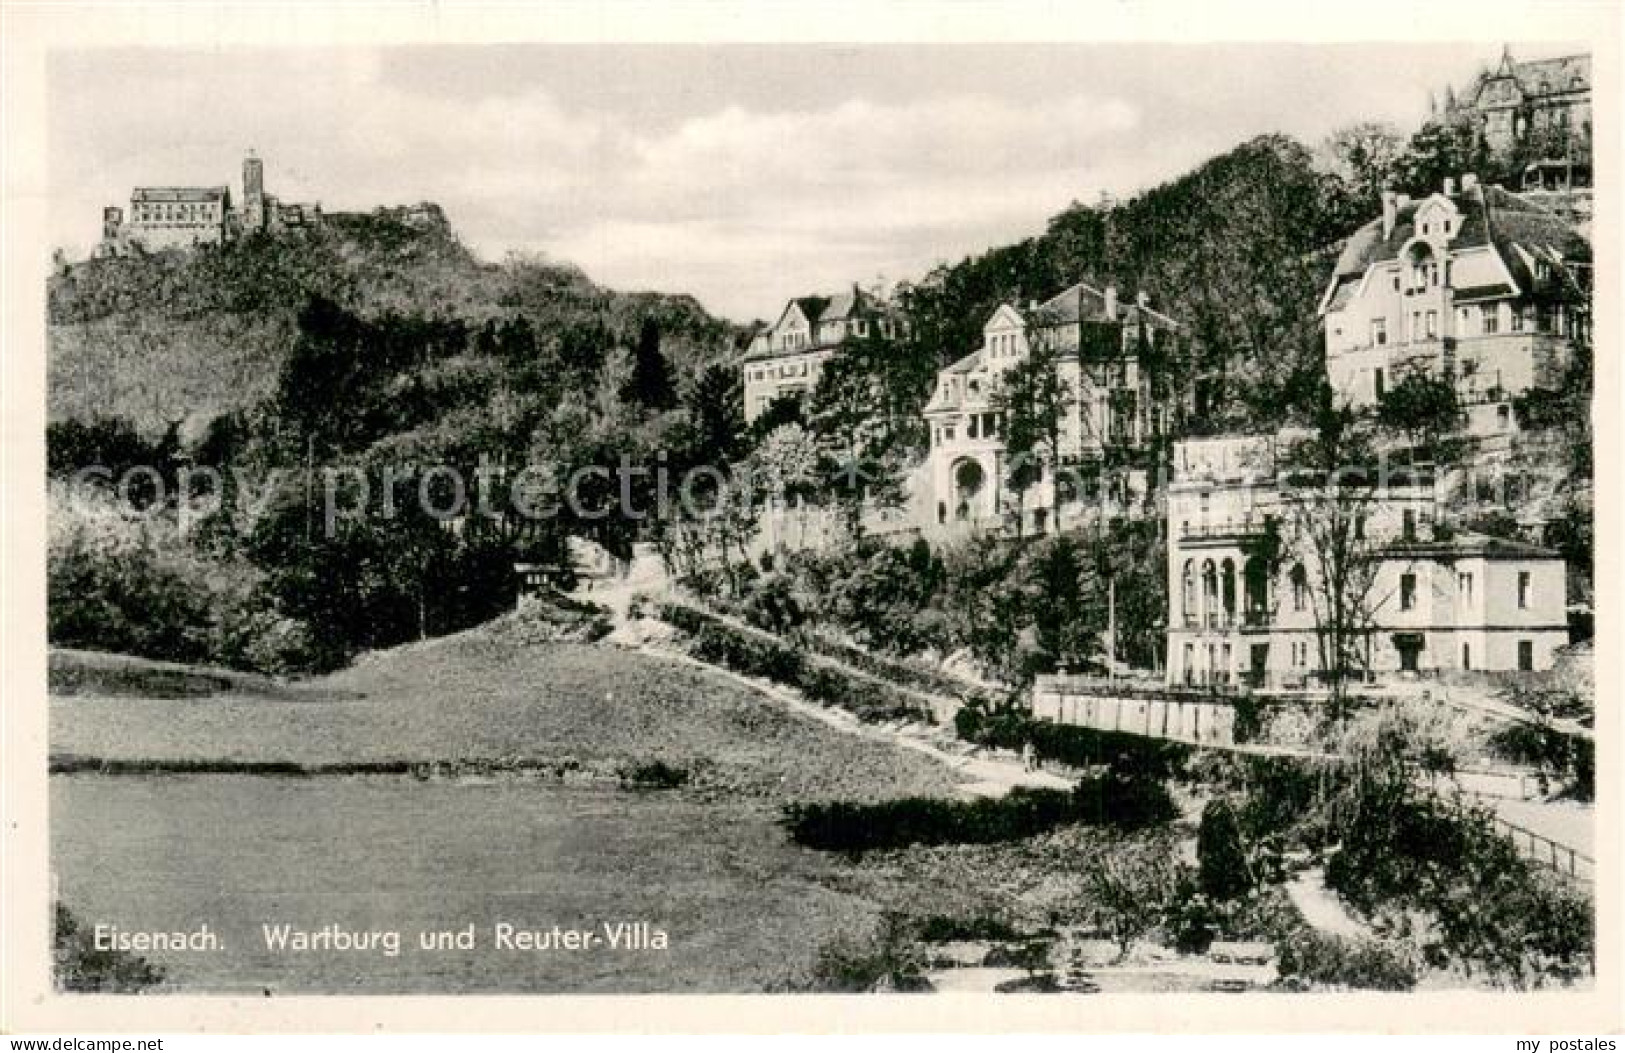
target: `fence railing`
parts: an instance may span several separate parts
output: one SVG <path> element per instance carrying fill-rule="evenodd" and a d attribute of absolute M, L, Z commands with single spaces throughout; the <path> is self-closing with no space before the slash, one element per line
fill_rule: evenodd
<path fill-rule="evenodd" d="M 1490 820 L 1493 826 L 1507 837 L 1524 857 L 1539 865 L 1547 867 L 1565 878 L 1577 881 L 1593 881 L 1595 873 L 1595 861 L 1591 856 L 1495 815 L 1491 815 Z"/>

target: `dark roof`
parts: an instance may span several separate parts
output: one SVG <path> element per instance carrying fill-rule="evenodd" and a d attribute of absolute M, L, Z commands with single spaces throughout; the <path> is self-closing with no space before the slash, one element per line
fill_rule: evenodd
<path fill-rule="evenodd" d="M 818 296 L 797 297 L 792 301 L 799 307 L 802 313 L 810 323 L 817 325 L 830 301 L 830 297 Z"/>
<path fill-rule="evenodd" d="M 1537 96 L 1575 90 L 1589 89 L 1591 85 L 1591 56 L 1586 53 L 1566 56 L 1518 62 L 1513 65 L 1513 74 L 1526 94 Z"/>
<path fill-rule="evenodd" d="M 1448 197 L 1462 215 L 1462 226 L 1450 243 L 1451 251 L 1488 245 L 1494 248 L 1523 291 L 1535 290 L 1537 283 L 1519 249 L 1535 257 L 1544 256 L 1554 262 L 1585 262 L 1591 259 L 1590 244 L 1565 217 L 1499 186 L 1479 186 Z M 1387 238 L 1382 237 L 1382 219 L 1378 217 L 1358 229 L 1346 242 L 1334 270 L 1333 291 L 1326 310 L 1338 310 L 1372 264 L 1393 260 L 1416 233 L 1414 216 L 1431 197 L 1407 201 L 1397 209 L 1394 227 Z M 1482 288 L 1476 294 L 1489 295 Z M 1469 295 L 1465 289 L 1458 296 Z"/>
<path fill-rule="evenodd" d="M 132 202 L 208 202 L 222 199 L 229 196 L 229 188 L 225 186 L 214 187 L 140 187 L 133 189 L 131 197 Z"/>
<path fill-rule="evenodd" d="M 1116 319 L 1107 318 L 1106 309 L 1106 295 L 1104 291 L 1088 283 L 1080 281 L 1040 304 L 1040 311 L 1052 315 L 1058 324 L 1074 324 L 1080 322 L 1099 322 L 1116 321 L 1126 323 L 1137 323 L 1143 321 L 1150 326 L 1164 328 L 1178 328 L 1178 323 L 1167 316 L 1148 307 L 1140 307 L 1134 298 L 1119 295 Z"/>
<path fill-rule="evenodd" d="M 1483 558 L 1495 560 L 1533 559 L 1544 560 L 1559 560 L 1563 558 L 1557 551 L 1515 540 L 1478 533 L 1467 532 L 1448 539 L 1423 542 L 1397 542 L 1386 547 L 1386 554 L 1418 558 Z"/>

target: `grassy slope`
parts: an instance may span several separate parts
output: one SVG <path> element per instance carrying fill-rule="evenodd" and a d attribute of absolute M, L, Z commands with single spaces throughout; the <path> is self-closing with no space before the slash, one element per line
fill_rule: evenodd
<path fill-rule="evenodd" d="M 557 644 L 523 647 L 479 630 L 370 656 L 356 666 L 309 686 L 364 695 L 361 699 L 299 701 L 236 693 L 201 699 L 114 698 L 88 694 L 52 700 L 52 752 L 125 760 L 227 760 L 319 764 L 352 761 L 575 760 L 591 771 L 612 772 L 621 764 L 658 759 L 696 771 L 696 783 L 777 799 L 835 797 L 880 798 L 913 793 L 947 793 L 957 781 L 951 772 L 926 757 L 841 732 L 800 717 L 753 692 L 667 660 L 602 646 Z"/>

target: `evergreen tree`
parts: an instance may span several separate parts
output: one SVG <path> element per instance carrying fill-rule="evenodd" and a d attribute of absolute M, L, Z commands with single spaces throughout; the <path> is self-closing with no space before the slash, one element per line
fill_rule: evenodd
<path fill-rule="evenodd" d="M 676 391 L 669 364 L 662 353 L 659 325 L 654 319 L 644 319 L 634 351 L 631 374 L 621 394 L 624 400 L 637 403 L 654 410 L 672 409 L 677 403 Z"/>

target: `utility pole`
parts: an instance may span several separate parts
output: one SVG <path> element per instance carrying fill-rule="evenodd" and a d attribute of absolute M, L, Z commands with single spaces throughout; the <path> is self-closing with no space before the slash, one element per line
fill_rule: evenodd
<path fill-rule="evenodd" d="M 1117 635 L 1115 605 L 1115 576 L 1108 577 L 1108 680 L 1114 682 L 1116 678 L 1117 650 Z"/>

